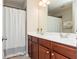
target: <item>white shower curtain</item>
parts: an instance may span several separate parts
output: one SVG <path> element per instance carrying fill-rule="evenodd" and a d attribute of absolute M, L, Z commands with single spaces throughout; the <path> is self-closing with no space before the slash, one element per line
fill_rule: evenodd
<path fill-rule="evenodd" d="M 25 12 L 26 11 L 17 9 L 6 7 L 4 7 L 4 21 L 6 21 L 4 24 L 4 25 L 3 29 L 4 27 L 3 31 L 4 29 L 3 36 L 5 38 L 7 38 L 6 44 L 6 48 L 5 48 L 7 56 L 10 55 L 20 53 L 24 52 L 23 53 L 25 52 Z"/>

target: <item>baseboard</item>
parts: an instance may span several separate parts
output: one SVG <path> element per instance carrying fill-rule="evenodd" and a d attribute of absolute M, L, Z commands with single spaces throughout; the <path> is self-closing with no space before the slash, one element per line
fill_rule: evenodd
<path fill-rule="evenodd" d="M 6 56 L 6 58 L 8 58 L 21 55 L 25 55 L 25 51 L 24 53 L 22 52 L 20 52 L 18 53 Z"/>

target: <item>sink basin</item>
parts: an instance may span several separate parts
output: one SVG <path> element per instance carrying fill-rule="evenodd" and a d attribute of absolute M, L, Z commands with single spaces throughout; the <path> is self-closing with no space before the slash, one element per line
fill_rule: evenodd
<path fill-rule="evenodd" d="M 72 44 L 76 46 L 77 42 L 77 40 L 73 38 L 61 38 L 61 41 L 64 42 L 68 42 L 69 46 L 70 45 Z"/>

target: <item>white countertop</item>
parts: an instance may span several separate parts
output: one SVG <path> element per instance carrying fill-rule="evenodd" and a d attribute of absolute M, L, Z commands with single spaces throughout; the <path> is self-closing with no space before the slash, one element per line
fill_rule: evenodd
<path fill-rule="evenodd" d="M 31 35 L 36 37 L 41 38 L 52 41 L 64 44 L 75 47 L 77 46 L 77 39 L 75 38 L 76 34 L 74 37 L 74 34 L 70 35 L 70 37 L 67 33 L 68 37 L 60 37 L 60 33 L 44 33 L 43 35 L 35 32 L 29 32 L 28 35 Z M 73 36 L 73 37 L 72 38 L 72 36 Z"/>

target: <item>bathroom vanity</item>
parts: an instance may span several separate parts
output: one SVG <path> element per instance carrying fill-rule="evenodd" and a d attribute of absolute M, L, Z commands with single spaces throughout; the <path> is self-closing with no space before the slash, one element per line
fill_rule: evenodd
<path fill-rule="evenodd" d="M 40 6 L 39 4 L 38 9 L 38 14 L 34 12 L 34 14 L 32 14 L 30 13 L 34 11 L 31 10 L 30 10 L 31 12 L 26 15 L 30 14 L 29 15 L 31 14 L 34 18 L 28 17 L 30 19 L 27 19 L 31 21 L 26 24 L 31 25 L 26 28 L 28 28 L 27 32 L 31 32 L 33 33 L 28 33 L 28 53 L 31 58 L 32 59 L 76 59 L 77 55 L 76 56 L 77 52 L 77 45 L 76 47 L 77 42 L 77 38 L 75 34 L 77 30 L 75 24 L 76 26 L 76 20 L 74 16 L 75 16 L 74 13 L 73 2 L 71 1 L 65 2 L 68 0 L 63 0 L 63 2 L 61 1 L 60 3 L 60 0 L 50 0 L 50 3 L 49 5 L 43 6 L 42 5 Z M 35 6 L 37 5 L 34 3 Z M 36 7 L 35 8 L 34 10 L 37 11 L 35 10 L 36 8 Z M 49 0 L 45 0 L 48 1 L 49 1 Z M 35 33 L 32 32 L 37 32 Z M 39 0 L 41 1 L 43 0 Z M 58 8 L 57 6 L 58 4 Z M 47 32 L 49 33 L 46 33 Z"/>
<path fill-rule="evenodd" d="M 31 59 L 76 59 L 77 56 L 76 55 L 77 53 L 76 42 L 75 38 L 74 40 L 72 39 L 71 41 L 73 42 L 69 42 L 70 39 L 60 39 L 62 38 L 58 39 L 56 38 L 58 37 L 54 37 L 50 35 L 49 34 L 50 37 L 47 36 L 49 35 L 43 35 L 30 33 L 29 35 L 28 33 L 28 53 Z"/>

